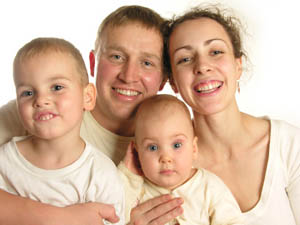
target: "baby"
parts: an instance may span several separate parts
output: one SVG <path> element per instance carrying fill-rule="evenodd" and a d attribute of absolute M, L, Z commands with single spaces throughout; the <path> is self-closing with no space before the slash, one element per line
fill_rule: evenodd
<path fill-rule="evenodd" d="M 130 212 L 136 205 L 154 197 L 164 194 L 170 194 L 176 197 L 182 197 L 184 201 L 183 207 L 184 213 L 169 224 L 210 225 L 232 225 L 243 224 L 242 214 L 238 205 L 228 188 L 225 185 L 217 176 L 203 169 L 197 169 L 192 166 L 198 154 L 197 139 L 194 133 L 193 126 L 189 111 L 185 104 L 174 96 L 168 95 L 158 95 L 149 98 L 142 102 L 139 107 L 137 113 L 136 120 L 135 141 L 129 145 L 127 154 L 123 162 L 119 163 L 119 170 L 125 185 L 126 207 L 126 221 L 130 221 Z M 134 154 L 136 150 L 140 166 L 135 166 L 134 159 Z"/>

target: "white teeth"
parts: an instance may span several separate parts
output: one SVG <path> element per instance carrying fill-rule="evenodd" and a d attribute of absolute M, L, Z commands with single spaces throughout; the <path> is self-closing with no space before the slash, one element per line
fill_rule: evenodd
<path fill-rule="evenodd" d="M 208 92 L 212 91 L 220 86 L 220 84 L 216 82 L 214 83 L 210 83 L 204 86 L 199 87 L 197 90 L 199 92 Z"/>
<path fill-rule="evenodd" d="M 115 89 L 116 91 L 117 92 L 123 95 L 130 96 L 137 96 L 139 93 L 137 91 L 129 90 L 119 89 Z"/>
<path fill-rule="evenodd" d="M 46 114 L 48 115 L 44 115 L 40 117 L 40 120 L 45 121 L 53 118 L 53 115 L 51 114 Z"/>

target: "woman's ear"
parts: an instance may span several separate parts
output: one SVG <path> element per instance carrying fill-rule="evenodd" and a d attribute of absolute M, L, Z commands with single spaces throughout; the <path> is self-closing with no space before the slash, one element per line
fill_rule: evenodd
<path fill-rule="evenodd" d="M 242 57 L 238 58 L 236 58 L 237 69 L 238 75 L 237 80 L 239 80 L 241 76 L 243 71 L 242 66 Z"/>
<path fill-rule="evenodd" d="M 96 100 L 96 88 L 94 84 L 90 83 L 84 88 L 83 92 L 84 110 L 89 111 L 93 110 L 95 106 Z"/>
<path fill-rule="evenodd" d="M 94 77 L 95 62 L 95 57 L 94 50 L 91 50 L 89 56 L 90 70 L 91 76 Z"/>

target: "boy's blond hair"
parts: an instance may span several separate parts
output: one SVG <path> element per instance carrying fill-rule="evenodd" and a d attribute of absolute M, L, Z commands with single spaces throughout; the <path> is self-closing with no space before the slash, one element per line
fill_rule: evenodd
<path fill-rule="evenodd" d="M 84 61 L 80 52 L 74 45 L 64 39 L 48 37 L 41 37 L 32 40 L 23 46 L 17 53 L 14 60 L 13 67 L 13 73 L 15 78 L 15 71 L 19 64 L 31 58 L 42 54 L 46 54 L 52 52 L 56 52 L 69 54 L 73 58 L 75 62 L 77 71 L 81 75 L 80 80 L 83 85 L 87 85 L 89 81 L 87 70 Z"/>

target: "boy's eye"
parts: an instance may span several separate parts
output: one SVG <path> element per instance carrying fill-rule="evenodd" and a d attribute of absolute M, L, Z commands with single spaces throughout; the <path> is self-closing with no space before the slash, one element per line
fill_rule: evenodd
<path fill-rule="evenodd" d="M 55 91 L 58 91 L 64 88 L 63 86 L 59 85 L 55 85 L 51 88 Z"/>
<path fill-rule="evenodd" d="M 174 143 L 173 147 L 176 149 L 181 147 L 182 145 L 182 143 L 176 142 L 178 143 Z"/>
<path fill-rule="evenodd" d="M 33 91 L 23 91 L 21 94 L 22 97 L 32 96 L 33 95 Z"/>
<path fill-rule="evenodd" d="M 113 58 L 119 60 L 117 59 L 121 59 L 121 56 L 119 55 L 114 55 L 112 56 Z"/>
<path fill-rule="evenodd" d="M 150 151 L 154 151 L 158 150 L 158 146 L 156 145 L 149 145 L 148 148 Z"/>

